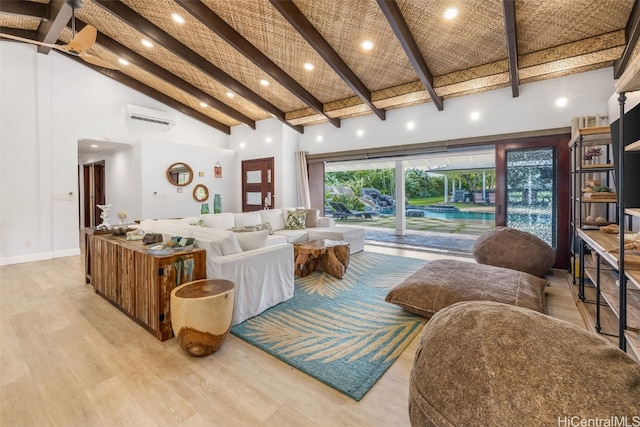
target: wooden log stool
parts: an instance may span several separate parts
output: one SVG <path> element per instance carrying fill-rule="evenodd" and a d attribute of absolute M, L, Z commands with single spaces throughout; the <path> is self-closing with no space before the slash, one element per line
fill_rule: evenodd
<path fill-rule="evenodd" d="M 206 356 L 218 350 L 221 346 L 229 333 L 232 319 L 234 302 L 234 283 L 228 280 L 216 279 L 204 279 L 187 283 L 174 289 L 171 293 L 171 319 L 173 332 L 182 349 L 191 356 Z"/>
<path fill-rule="evenodd" d="M 322 239 L 303 242 L 305 243 L 294 244 L 294 252 L 295 274 L 304 277 L 314 271 L 323 271 L 337 278 L 342 279 L 349 263 L 350 246 L 348 242 Z"/>

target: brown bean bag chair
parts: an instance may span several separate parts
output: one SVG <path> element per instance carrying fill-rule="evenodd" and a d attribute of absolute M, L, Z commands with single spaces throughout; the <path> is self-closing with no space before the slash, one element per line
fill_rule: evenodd
<path fill-rule="evenodd" d="M 385 298 L 386 301 L 397 305 L 410 312 L 429 318 L 438 311 L 458 302 L 475 300 L 501 302 L 544 312 L 544 291 L 549 282 L 546 280 L 521 271 L 470 262 L 440 259 L 431 261 L 391 289 Z"/>
<path fill-rule="evenodd" d="M 473 245 L 472 252 L 477 263 L 508 268 L 529 273 L 541 277 L 554 265 L 556 256 L 552 248 L 545 242 L 536 236 L 530 233 L 506 227 L 502 227 L 485 233 L 479 237 Z"/>
<path fill-rule="evenodd" d="M 457 303 L 435 314 L 422 332 L 410 378 L 409 414 L 412 426 L 548 426 L 569 425 L 580 420 L 606 419 L 626 417 L 628 423 L 640 415 L 640 365 L 606 339 L 565 322 L 534 311 L 501 303 L 476 301 Z"/>

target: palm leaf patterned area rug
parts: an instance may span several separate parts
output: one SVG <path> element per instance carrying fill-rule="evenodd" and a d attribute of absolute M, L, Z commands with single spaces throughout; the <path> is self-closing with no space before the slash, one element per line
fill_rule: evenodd
<path fill-rule="evenodd" d="M 368 252 L 361 252 L 351 256 L 350 263 L 343 279 L 338 279 L 323 272 L 315 272 L 303 278 L 296 276 L 294 297 L 232 328 L 233 334 L 358 401 L 363 397 L 422 329 L 424 319 L 404 311 L 398 307 L 383 300 L 389 290 L 427 262 L 421 260 Z"/>

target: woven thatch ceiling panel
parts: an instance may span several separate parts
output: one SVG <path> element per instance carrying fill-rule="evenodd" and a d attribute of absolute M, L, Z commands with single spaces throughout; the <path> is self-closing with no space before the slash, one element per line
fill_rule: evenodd
<path fill-rule="evenodd" d="M 125 0 L 123 2 L 176 39 L 188 46 L 193 50 L 250 89 L 279 108 L 286 111 L 303 107 L 303 103 L 261 69 L 210 30 L 186 11 L 178 6 L 172 0 L 155 0 L 151 2 L 147 0 Z M 186 19 L 185 24 L 179 25 L 172 21 L 170 15 L 173 10 Z M 260 79 L 266 79 L 270 83 L 267 88 L 260 84 Z"/>
<path fill-rule="evenodd" d="M 548 0 L 542 1 L 516 0 L 516 25 L 518 40 L 518 54 L 524 54 L 557 46 L 615 31 L 624 28 L 628 19 L 634 0 Z"/>
<path fill-rule="evenodd" d="M 322 35 L 345 62 L 371 91 L 379 90 L 385 87 L 397 85 L 416 80 L 417 76 L 388 23 L 374 0 L 346 0 L 336 1 L 294 0 L 297 6 Z M 361 43 L 366 40 L 371 40 L 374 45 L 373 49 L 367 52 L 363 51 Z"/>
<path fill-rule="evenodd" d="M 428 66 L 434 76 L 446 74 L 456 70 L 469 68 L 506 58 L 507 54 L 501 1 L 466 0 L 457 4 L 460 18 L 449 21 L 443 19 L 443 13 L 451 5 L 450 1 L 442 0 L 416 1 L 412 0 L 399 0 L 398 4 Z"/>
<path fill-rule="evenodd" d="M 323 103 L 350 96 L 354 93 L 322 58 L 267 0 L 255 0 L 243 3 L 243 7 L 239 7 L 236 1 L 204 0 L 204 3 L 272 61 Z M 302 67 L 306 62 L 313 64 L 315 68 L 309 72 Z"/>
<path fill-rule="evenodd" d="M 625 34 L 626 28 L 640 28 L 640 4 L 631 0 L 514 0 L 515 40 L 506 30 L 511 14 L 504 15 L 504 0 L 464 0 L 451 3 L 447 0 L 386 0 L 382 8 L 378 0 L 124 0 L 84 0 L 84 5 L 75 12 L 79 20 L 95 27 L 99 33 L 96 45 L 88 52 L 121 68 L 117 71 L 93 68 L 222 131 L 241 123 L 254 127 L 255 121 L 273 117 L 302 133 L 304 125 L 330 122 L 336 127 L 342 119 L 375 113 L 382 119 L 383 111 L 423 103 L 443 108 L 439 100 L 431 102 L 430 91 L 445 99 L 510 87 L 514 96 L 518 96 L 518 85 L 613 66 L 616 72 L 640 53 L 637 34 Z M 67 6 L 45 0 L 23 1 L 0 0 L 0 30 L 7 38 L 42 39 L 68 43 L 72 36 L 70 29 L 61 29 L 71 12 Z M 381 9 L 393 15 L 409 40 L 413 39 L 432 79 L 420 77 Z M 304 20 L 308 20 L 338 55 L 324 62 L 321 41 L 313 33 L 303 36 L 287 19 L 297 20 L 304 29 Z M 445 8 L 456 5 L 459 15 L 449 22 L 442 17 Z M 244 54 L 226 40 L 251 44 Z M 517 74 L 509 69 L 510 55 L 517 54 Z M 156 45 L 150 49 L 140 43 L 144 37 L 152 37 Z M 170 13 L 177 12 L 186 20 L 182 25 L 175 22 Z M 373 50 L 365 51 L 361 45 L 365 39 L 374 42 Z M 132 64 L 119 66 L 117 55 L 125 56 Z M 316 67 L 308 72 L 302 64 L 310 62 Z M 271 83 L 267 87 L 260 84 L 261 78 Z M 218 17 L 230 27 L 215 22 Z M 201 102 L 216 106 L 203 108 Z"/>
<path fill-rule="evenodd" d="M 226 94 L 228 89 L 201 71 L 192 66 L 160 45 L 156 45 L 151 49 L 144 47 L 139 40 L 146 37 L 93 3 L 85 1 L 85 6 L 77 11 L 76 15 L 81 19 L 89 22 L 101 32 L 140 55 L 159 65 L 163 68 L 220 100 L 256 120 L 270 116 L 263 111 L 240 97 L 229 98 Z"/>
<path fill-rule="evenodd" d="M 41 21 L 40 19 L 21 16 L 4 13 L 0 13 L 0 26 L 10 28 L 30 30 L 35 31 L 39 26 Z"/>

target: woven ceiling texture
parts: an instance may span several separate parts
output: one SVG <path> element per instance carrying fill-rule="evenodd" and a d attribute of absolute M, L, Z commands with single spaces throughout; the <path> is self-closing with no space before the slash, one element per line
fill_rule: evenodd
<path fill-rule="evenodd" d="M 146 93 L 227 133 L 230 127 L 244 123 L 254 128 L 257 120 L 274 117 L 303 133 L 304 126 L 330 121 L 338 127 L 340 119 L 376 113 L 383 118 L 385 110 L 432 102 L 437 109 L 418 69 L 403 47 L 385 10 L 385 4 L 396 11 L 429 75 L 427 80 L 446 107 L 446 99 L 512 86 L 504 0 L 204 0 L 200 1 L 146 0 L 84 0 L 83 6 L 75 11 L 77 28 L 90 24 L 99 31 L 97 42 L 88 52 L 118 66 L 116 71 L 90 66 L 124 83 L 149 89 Z M 627 42 L 625 31 L 635 0 L 509 0 L 514 8 L 516 66 L 518 85 L 612 66 L 623 54 Z M 57 10 L 71 7 L 58 1 L 14 2 L 2 0 L 0 7 L 0 31 L 38 40 L 38 30 Z M 297 19 L 303 19 L 312 30 L 311 35 L 297 29 L 294 18 L 281 10 L 283 3 L 287 10 L 292 3 Z M 70 21 L 57 35 L 59 45 L 68 43 L 73 37 Z M 446 21 L 442 14 L 450 6 L 458 8 L 458 17 Z M 220 31 L 208 20 L 211 15 L 227 24 L 228 31 Z M 186 20 L 179 25 L 171 17 L 173 11 Z M 374 44 L 368 52 L 360 46 L 367 39 Z M 141 39 L 153 41 L 154 48 L 143 47 Z M 117 63 L 122 56 L 131 62 L 126 66 Z M 302 67 L 305 62 L 315 65 L 311 72 Z M 193 57 L 215 66 L 212 70 Z M 17 3 L 36 3 L 30 9 Z M 162 75 L 151 63 L 168 72 Z M 263 79 L 270 83 L 266 87 L 259 82 Z"/>

